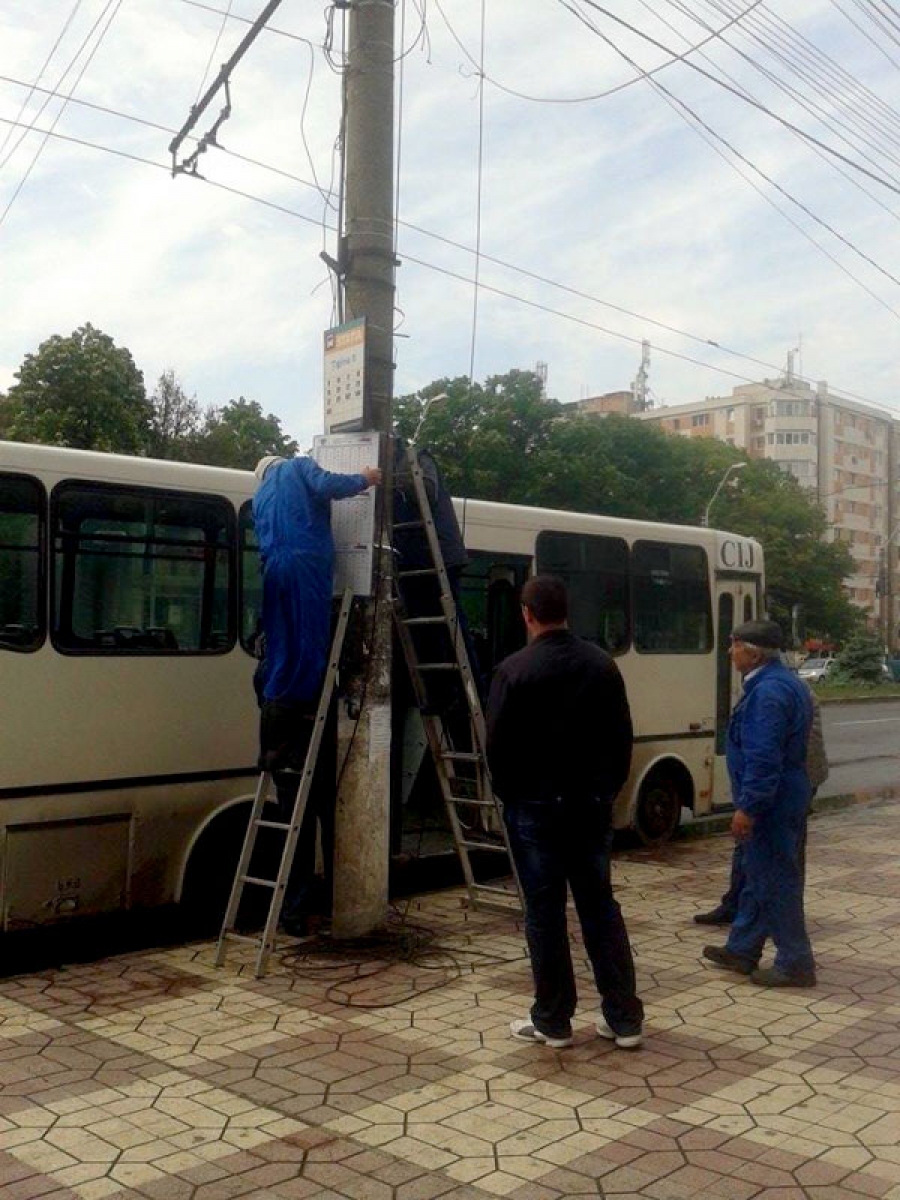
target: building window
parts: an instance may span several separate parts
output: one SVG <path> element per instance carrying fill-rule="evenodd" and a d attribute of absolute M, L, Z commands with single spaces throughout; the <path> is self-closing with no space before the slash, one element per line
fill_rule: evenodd
<path fill-rule="evenodd" d="M 4 473 L 0 478 L 0 648 L 23 651 L 36 650 L 42 643 L 45 635 L 43 550 L 45 535 L 45 495 L 42 485 L 34 478 Z"/>
<path fill-rule="evenodd" d="M 556 575 L 566 582 L 569 593 L 569 624 L 575 633 L 613 654 L 625 652 L 630 642 L 628 568 L 629 562 L 628 546 L 623 539 L 603 536 L 543 531 L 537 536 L 537 572 Z"/>
<path fill-rule="evenodd" d="M 713 642 L 707 556 L 703 547 L 638 540 L 632 548 L 632 571 L 634 603 L 634 646 L 637 651 L 647 653 L 705 653 L 711 651 Z"/>
<path fill-rule="evenodd" d="M 691 420 L 692 427 L 709 426 L 710 419 L 709 414 L 705 413 L 697 414 L 692 415 Z"/>
<path fill-rule="evenodd" d="M 52 635 L 55 646 L 64 651 L 110 654 L 222 653 L 234 646 L 234 510 L 225 499 L 192 494 L 96 484 L 62 483 L 53 493 L 51 515 L 53 544 Z"/>

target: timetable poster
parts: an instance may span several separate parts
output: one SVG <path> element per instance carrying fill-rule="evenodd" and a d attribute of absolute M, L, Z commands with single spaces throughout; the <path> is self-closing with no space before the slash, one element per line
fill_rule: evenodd
<path fill-rule="evenodd" d="M 332 502 L 332 529 L 336 552 L 334 594 L 339 596 L 347 586 L 351 587 L 355 595 L 370 596 L 372 592 L 373 553 L 376 489 L 371 488 L 360 495 Z M 314 438 L 312 456 L 319 465 L 329 471 L 340 473 L 360 473 L 365 467 L 378 466 L 380 438 L 377 432 L 318 435 Z"/>
<path fill-rule="evenodd" d="M 359 430 L 364 424 L 365 396 L 366 320 L 364 316 L 327 330 L 324 335 L 323 379 L 324 385 L 324 427 L 326 434 L 342 431 Z"/>

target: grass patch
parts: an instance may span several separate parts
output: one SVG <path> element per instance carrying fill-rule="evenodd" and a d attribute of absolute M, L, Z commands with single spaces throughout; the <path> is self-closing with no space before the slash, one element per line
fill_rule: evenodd
<path fill-rule="evenodd" d="M 881 682 L 874 684 L 866 684 L 851 682 L 824 681 L 813 685 L 815 693 L 819 700 L 829 701 L 856 700 L 860 699 L 875 700 L 900 698 L 900 682 Z"/>

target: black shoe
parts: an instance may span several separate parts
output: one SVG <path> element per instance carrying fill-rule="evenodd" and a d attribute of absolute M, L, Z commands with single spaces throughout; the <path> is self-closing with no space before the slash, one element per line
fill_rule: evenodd
<path fill-rule="evenodd" d="M 702 956 L 716 965 L 743 975 L 749 975 L 756 970 L 756 963 L 742 956 L 735 954 L 724 947 L 712 946 L 705 946 L 702 951 Z"/>
<path fill-rule="evenodd" d="M 788 987 L 811 988 L 816 986 L 816 976 L 814 971 L 789 973 L 773 966 L 769 968 L 759 969 L 754 969 L 751 974 L 751 981 L 763 987 Z"/>
<path fill-rule="evenodd" d="M 734 921 L 734 916 L 721 908 L 717 908 L 709 912 L 697 914 L 693 917 L 693 922 L 699 925 L 722 926 L 730 925 Z"/>
<path fill-rule="evenodd" d="M 280 926 L 282 932 L 291 937 L 304 939 L 311 936 L 310 920 L 306 917 L 282 919 Z"/>

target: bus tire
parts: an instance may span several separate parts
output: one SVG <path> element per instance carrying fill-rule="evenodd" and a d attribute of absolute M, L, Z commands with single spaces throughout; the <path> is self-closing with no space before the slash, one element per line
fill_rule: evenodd
<path fill-rule="evenodd" d="M 248 802 L 229 807 L 219 814 L 201 834 L 190 855 L 181 892 L 181 905 L 183 916 L 193 936 L 212 936 L 218 933 L 222 924 L 246 831 L 252 804 Z M 248 923 L 252 924 L 259 920 L 257 897 L 261 889 L 247 888 L 242 902 L 240 917 L 244 918 L 246 909 L 252 906 L 253 912 Z M 271 877 L 275 874 L 270 870 L 265 877 Z"/>
<path fill-rule="evenodd" d="M 632 824 L 641 842 L 647 846 L 660 846 L 673 837 L 680 823 L 682 805 L 687 803 L 682 785 L 674 771 L 663 769 L 651 771 L 641 784 Z"/>

